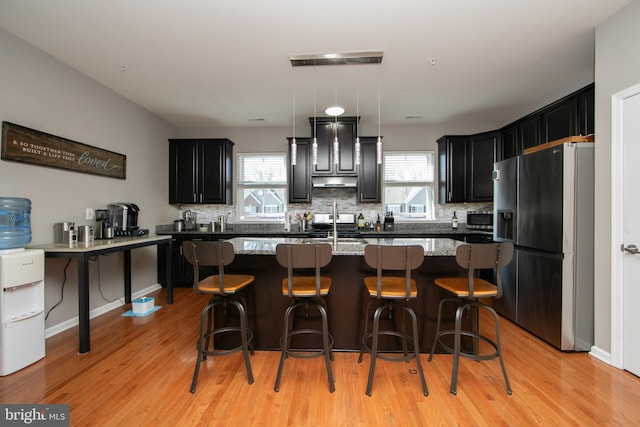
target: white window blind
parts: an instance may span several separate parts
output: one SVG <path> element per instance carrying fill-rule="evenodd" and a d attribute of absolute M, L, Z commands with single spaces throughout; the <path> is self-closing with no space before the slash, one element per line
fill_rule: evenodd
<path fill-rule="evenodd" d="M 241 154 L 238 168 L 238 184 L 243 185 L 253 185 L 251 186 L 262 185 L 274 186 L 286 185 L 286 177 L 285 156 L 279 152 L 272 154 Z"/>
<path fill-rule="evenodd" d="M 423 182 L 421 183 L 433 182 L 434 178 L 434 157 L 432 152 L 425 152 L 423 153 L 418 152 L 414 153 L 385 153 L 384 168 L 384 181 L 389 184 L 398 183 L 406 184 Z"/>

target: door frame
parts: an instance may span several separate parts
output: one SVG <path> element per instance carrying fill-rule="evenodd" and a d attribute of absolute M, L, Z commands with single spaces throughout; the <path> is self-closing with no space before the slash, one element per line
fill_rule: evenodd
<path fill-rule="evenodd" d="M 611 365 L 624 370 L 623 351 L 623 303 L 624 299 L 623 290 L 623 253 L 618 246 L 623 242 L 623 201 L 624 189 L 623 174 L 624 156 L 623 113 L 625 100 L 634 96 L 640 95 L 640 83 L 611 95 L 611 106 L 612 110 L 611 123 L 611 257 Z"/>

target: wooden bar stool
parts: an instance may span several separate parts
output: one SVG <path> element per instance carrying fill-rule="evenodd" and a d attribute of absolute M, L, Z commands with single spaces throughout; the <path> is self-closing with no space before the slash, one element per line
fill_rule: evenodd
<path fill-rule="evenodd" d="M 403 246 L 367 245 L 365 249 L 365 262 L 371 267 L 376 268 L 376 276 L 365 277 L 364 282 L 370 296 L 375 299 L 370 302 L 367 307 L 365 321 L 365 328 L 358 363 L 361 363 L 365 350 L 372 355 L 366 392 L 368 396 L 372 396 L 372 386 L 377 358 L 389 361 L 408 361 L 415 358 L 420 377 L 424 396 L 428 396 L 428 391 L 420 359 L 417 319 L 414 311 L 403 302 L 417 298 L 417 286 L 415 280 L 411 278 L 411 272 L 422 264 L 424 260 L 424 247 L 417 245 Z M 402 356 L 386 354 L 379 351 L 379 338 L 382 334 L 401 338 L 403 352 Z M 402 331 L 396 330 L 380 330 L 380 316 L 386 310 L 397 315 L 402 314 Z M 373 316 L 373 330 L 369 332 L 369 321 L 371 305 L 375 302 L 380 303 Z M 407 334 L 404 327 L 404 314 L 409 314 L 412 325 L 412 335 Z M 383 275 L 384 270 L 399 271 L 405 271 L 403 276 Z M 412 342 L 413 350 L 410 355 L 407 351 L 407 342 Z M 372 343 L 369 348 L 368 342 L 370 338 Z"/>
<path fill-rule="evenodd" d="M 318 244 L 278 244 L 276 248 L 276 258 L 279 264 L 287 268 L 287 277 L 282 280 L 282 294 L 290 298 L 292 302 L 285 311 L 283 333 L 281 340 L 281 356 L 274 389 L 278 393 L 285 360 L 289 356 L 299 358 L 311 358 L 324 356 L 327 371 L 330 393 L 335 391 L 334 383 L 330 361 L 332 357 L 333 337 L 329 334 L 325 297 L 329 294 L 331 283 L 331 278 L 320 274 L 321 269 L 330 263 L 332 256 L 332 248 L 327 242 Z M 304 307 L 306 313 L 310 307 L 315 307 L 321 315 L 322 329 L 314 329 L 306 328 L 294 329 L 295 311 L 300 307 Z M 322 349 L 318 350 L 308 349 L 291 349 L 292 337 L 304 334 L 314 334 L 322 336 Z M 314 275 L 309 275 L 310 271 L 314 271 Z"/>
<path fill-rule="evenodd" d="M 467 277 L 451 277 L 435 279 L 435 284 L 453 294 L 455 298 L 447 298 L 442 300 L 439 305 L 437 321 L 436 334 L 428 360 L 431 361 L 438 343 L 448 352 L 454 354 L 450 391 L 454 396 L 457 392 L 457 380 L 460 356 L 478 361 L 499 358 L 508 394 L 512 394 L 511 388 L 502 355 L 500 342 L 499 319 L 494 309 L 479 299 L 496 299 L 502 297 L 502 282 L 501 277 L 502 269 L 512 260 L 514 248 L 512 243 L 489 243 L 487 244 L 465 244 L 458 247 L 456 251 L 456 262 L 462 267 L 468 270 Z M 478 330 L 477 317 L 479 309 L 484 309 L 491 313 L 495 322 L 496 341 L 480 334 Z M 457 305 L 454 330 L 440 330 L 442 308 L 444 304 L 450 302 Z M 476 276 L 479 269 L 494 269 L 495 284 Z M 465 310 L 469 310 L 472 317 L 472 331 L 461 330 L 462 317 Z M 472 337 L 473 343 L 473 352 L 463 352 L 461 348 L 461 342 L 462 336 Z M 489 344 L 492 348 L 492 352 L 481 354 L 479 349 L 481 341 Z M 443 342 L 443 336 L 454 336 L 454 343 L 453 348 Z"/>
<path fill-rule="evenodd" d="M 209 302 L 202 312 L 200 322 L 200 334 L 197 343 L 198 356 L 190 390 L 194 394 L 201 364 L 209 356 L 221 356 L 243 350 L 249 385 L 254 382 L 252 371 L 249 359 L 249 352 L 254 353 L 251 343 L 254 335 L 247 325 L 246 302 L 239 292 L 254 281 L 254 276 L 239 274 L 225 274 L 224 267 L 230 264 L 235 257 L 233 245 L 229 242 L 205 241 L 184 241 L 183 246 L 183 253 L 186 260 L 193 265 L 193 273 L 194 279 L 193 286 L 195 293 L 212 295 Z M 215 306 L 222 306 L 226 309 L 230 305 L 235 306 L 239 314 L 240 326 L 232 326 L 214 327 L 213 312 Z M 239 333 L 242 342 L 239 346 L 229 349 L 214 349 L 214 337 L 220 334 Z M 200 280 L 200 267 L 217 267 L 217 273 Z"/>

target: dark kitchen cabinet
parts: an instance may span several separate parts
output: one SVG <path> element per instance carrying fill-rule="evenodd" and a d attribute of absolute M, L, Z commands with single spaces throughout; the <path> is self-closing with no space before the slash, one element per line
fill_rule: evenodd
<path fill-rule="evenodd" d="M 357 186 L 358 198 L 358 203 L 381 203 L 381 165 L 377 163 L 376 149 L 377 137 L 360 137 L 360 163 L 358 171 L 358 182 Z"/>
<path fill-rule="evenodd" d="M 571 97 L 548 107 L 543 110 L 542 115 L 542 127 L 544 130 L 544 137 L 543 142 L 548 142 L 577 134 L 577 116 L 578 104 L 577 97 Z"/>
<path fill-rule="evenodd" d="M 169 168 L 169 204 L 232 204 L 232 190 L 233 142 L 227 139 L 170 139 Z"/>
<path fill-rule="evenodd" d="M 594 125 L 594 86 L 592 85 L 579 93 L 577 101 L 578 105 L 578 117 L 577 130 L 579 135 L 589 135 L 594 134 L 595 130 Z"/>
<path fill-rule="evenodd" d="M 311 202 L 312 195 L 311 187 L 310 158 L 311 142 L 309 138 L 296 138 L 296 164 L 292 165 L 290 161 L 289 172 L 289 203 L 307 203 Z M 292 159 L 291 146 L 292 138 L 288 138 L 289 144 L 289 158 Z"/>
<path fill-rule="evenodd" d="M 518 136 L 520 141 L 520 145 L 523 151 L 528 148 L 536 146 L 542 143 L 542 123 L 540 114 L 536 114 L 525 118 L 518 122 Z"/>
<path fill-rule="evenodd" d="M 439 203 L 489 202 L 493 200 L 493 190 L 492 173 L 496 150 L 500 141 L 500 132 L 487 132 L 469 136 L 444 136 L 438 140 L 439 196 Z"/>
<path fill-rule="evenodd" d="M 467 148 L 469 136 L 444 136 L 437 140 L 438 147 L 439 189 L 439 203 L 461 203 L 466 201 L 467 189 Z"/>
<path fill-rule="evenodd" d="M 518 130 L 518 125 L 513 125 L 503 129 L 501 133 L 501 142 L 497 151 L 496 156 L 496 161 L 504 160 L 505 159 L 514 157 L 521 153 L 522 151 L 521 147 L 519 147 Z"/>
<path fill-rule="evenodd" d="M 515 122 L 508 125 L 501 129 L 502 139 L 496 155 L 497 160 L 502 160 L 522 154 L 525 149 L 541 144 L 576 135 L 590 135 L 594 133 L 594 85 L 591 84 Z"/>
<path fill-rule="evenodd" d="M 345 175 L 355 176 L 357 173 L 357 168 L 355 163 L 354 144 L 356 135 L 357 117 L 344 117 L 337 120 L 330 118 L 315 118 L 311 117 L 309 121 L 311 125 L 313 135 L 315 127 L 315 132 L 318 144 L 317 164 L 312 165 L 312 176 Z M 337 134 L 339 145 L 337 163 L 335 162 L 333 150 L 333 144 Z"/>
<path fill-rule="evenodd" d="M 500 142 L 500 132 L 488 132 L 480 134 L 472 135 L 469 139 L 468 172 L 469 176 L 468 185 L 467 202 L 489 202 L 493 201 L 493 185 L 492 176 L 493 164 L 496 158 L 495 152 Z"/>

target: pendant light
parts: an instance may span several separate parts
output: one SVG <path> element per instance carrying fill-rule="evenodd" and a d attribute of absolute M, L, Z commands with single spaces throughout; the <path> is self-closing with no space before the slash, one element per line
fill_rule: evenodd
<path fill-rule="evenodd" d="M 339 163 L 339 151 L 338 128 L 338 114 L 336 114 L 335 117 L 335 135 L 333 145 L 333 161 L 334 165 Z M 336 85 L 335 94 L 335 104 L 337 107 L 337 87 Z M 344 109 L 342 109 L 342 112 L 344 112 Z"/>
<path fill-rule="evenodd" d="M 361 146 L 360 148 L 359 127 L 359 88 L 358 81 L 359 83 L 358 74 L 358 66 L 356 63 L 356 136 L 354 148 L 355 154 L 354 152 L 355 158 L 355 164 L 356 166 L 360 165 L 360 154 Z"/>
<path fill-rule="evenodd" d="M 312 164 L 317 166 L 318 156 L 318 152 L 317 131 L 317 116 L 316 112 L 317 90 L 317 84 L 316 69 L 314 65 L 314 123 L 313 130 L 312 153 Z"/>
<path fill-rule="evenodd" d="M 293 110 L 292 114 L 293 128 L 293 134 L 291 146 L 291 165 L 294 166 L 296 165 L 297 157 L 297 150 L 295 124 L 295 85 L 295 75 L 292 70 L 293 77 L 292 100 Z"/>
<path fill-rule="evenodd" d="M 380 101 L 380 67 L 378 70 L 378 134 L 376 146 L 376 154 L 377 164 L 382 164 L 382 155 L 383 157 L 382 143 L 380 129 L 380 123 L 381 119 L 380 106 L 381 102 Z"/>

